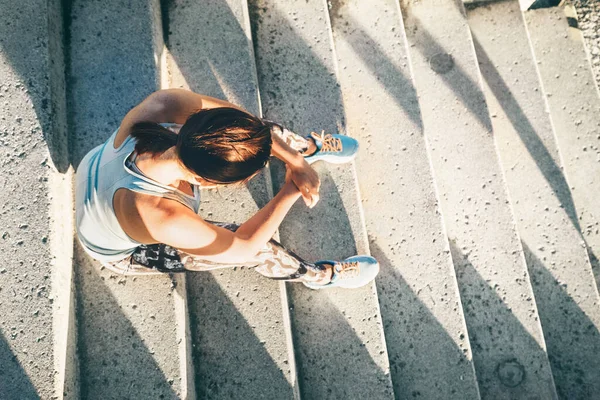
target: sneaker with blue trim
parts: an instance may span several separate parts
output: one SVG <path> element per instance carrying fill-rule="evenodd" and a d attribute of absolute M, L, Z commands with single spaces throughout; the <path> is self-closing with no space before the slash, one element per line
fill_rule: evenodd
<path fill-rule="evenodd" d="M 353 256 L 341 261 L 320 261 L 315 264 L 320 265 L 333 265 L 332 277 L 330 282 L 326 284 L 320 284 L 303 281 L 304 285 L 312 289 L 324 289 L 337 287 L 351 289 L 358 288 L 366 285 L 375 279 L 379 271 L 379 264 L 375 258 L 368 256 Z"/>
<path fill-rule="evenodd" d="M 315 152 L 309 156 L 305 156 L 305 160 L 310 164 L 320 160 L 336 164 L 346 163 L 352 161 L 355 157 L 358 151 L 359 146 L 357 140 L 346 135 L 334 134 L 326 134 L 323 130 L 320 135 L 314 132 L 311 133 L 311 137 L 317 148 Z"/>

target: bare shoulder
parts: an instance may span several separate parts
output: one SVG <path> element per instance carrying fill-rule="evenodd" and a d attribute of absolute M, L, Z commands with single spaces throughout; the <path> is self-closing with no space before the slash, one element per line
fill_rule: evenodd
<path fill-rule="evenodd" d="M 129 135 L 132 127 L 139 122 L 166 122 L 166 112 L 171 96 L 168 91 L 162 90 L 153 93 L 150 95 L 139 104 L 129 111 L 122 121 L 114 143 L 115 148 L 118 148 Z"/>

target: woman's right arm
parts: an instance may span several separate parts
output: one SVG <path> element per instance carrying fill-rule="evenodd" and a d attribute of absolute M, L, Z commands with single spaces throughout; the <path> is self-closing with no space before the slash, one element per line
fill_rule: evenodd
<path fill-rule="evenodd" d="M 289 210 L 300 196 L 300 192 L 291 181 L 286 181 L 279 193 L 266 205 L 234 232 L 209 223 L 205 221 L 188 208 L 182 209 L 180 205 L 170 201 L 171 207 L 163 208 L 162 218 L 147 226 L 149 232 L 157 242 L 164 243 L 188 253 L 199 256 L 206 260 L 215 262 L 230 263 L 242 262 L 250 260 L 260 251 L 273 236 Z"/>

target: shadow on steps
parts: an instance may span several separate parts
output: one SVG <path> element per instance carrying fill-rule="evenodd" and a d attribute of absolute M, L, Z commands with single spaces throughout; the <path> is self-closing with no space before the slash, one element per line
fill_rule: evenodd
<path fill-rule="evenodd" d="M 574 202 L 567 182 L 561 167 L 557 164 L 539 136 L 509 88 L 478 40 L 474 33 L 472 33 L 474 45 L 482 76 L 521 139 L 524 145 L 564 209 L 574 227 L 581 233 L 581 228 L 576 214 Z"/>
<path fill-rule="evenodd" d="M 472 349 L 474 362 L 482 399 L 523 398 L 536 394 L 540 399 L 551 399 L 555 390 L 545 351 L 523 326 L 503 300 L 506 296 L 505 289 L 496 285 L 493 289 L 486 280 L 480 276 L 473 264 L 478 262 L 467 255 L 450 239 L 450 248 L 455 267 Z M 528 313 L 534 313 L 536 309 L 535 299 L 520 299 L 529 308 Z M 513 285 L 530 285 L 524 277 L 516 279 Z M 492 352 L 499 354 L 498 359 L 491 359 L 490 349 L 494 348 Z"/>
<path fill-rule="evenodd" d="M 381 84 L 382 89 L 391 96 L 398 105 L 405 111 L 406 115 L 422 134 L 423 130 L 423 124 L 417 96 L 410 76 L 406 77 L 404 73 L 395 66 L 393 61 L 388 58 L 380 46 L 366 31 L 361 28 L 361 23 L 350 16 L 343 17 L 340 15 L 334 18 L 335 14 L 332 12 L 332 22 L 335 30 L 340 30 L 343 34 L 343 39 L 349 43 L 356 54 L 360 57 L 362 62 L 369 68 L 373 75 L 377 77 Z M 363 38 L 363 40 L 357 40 L 357 36 Z M 352 34 L 348 34 L 347 30 L 352 31 Z M 358 35 L 353 32 L 357 31 Z"/>
<path fill-rule="evenodd" d="M 18 360 L 1 331 L 0 332 L 0 398 L 5 399 L 36 399 L 40 397 L 26 373 L 21 366 Z"/>
<path fill-rule="evenodd" d="M 124 277 L 98 271 L 98 263 L 91 259 L 76 242 L 74 250 L 77 294 L 78 350 L 80 370 L 80 389 L 81 397 L 87 399 L 116 399 L 129 398 L 152 399 L 176 399 L 180 396 L 172 386 L 179 386 L 179 357 L 177 345 L 165 348 L 168 342 L 176 343 L 176 327 L 173 322 L 168 327 L 163 319 L 165 313 L 173 314 L 172 296 L 153 299 L 155 293 L 151 292 L 152 288 L 161 289 L 165 284 L 165 277 Z M 165 337 L 163 346 L 159 343 L 149 343 L 138 332 L 138 328 L 145 325 L 145 330 L 159 330 Z M 132 303 L 127 304 L 122 297 L 119 303 L 112 292 L 117 286 L 122 286 L 120 292 L 129 292 L 120 297 L 130 296 Z M 156 360 L 165 354 L 171 359 L 161 359 L 163 369 L 167 363 L 170 368 L 168 378 Z M 134 326 L 131 314 L 143 314 L 143 320 Z M 155 355 L 153 350 L 160 354 Z M 125 307 L 132 309 L 126 311 Z M 164 290 L 157 294 L 163 294 Z"/>
<path fill-rule="evenodd" d="M 387 257 L 384 250 L 374 241 L 370 241 L 371 253 L 379 261 L 381 268 L 380 273 L 376 280 L 390 362 L 390 366 L 396 398 L 407 398 L 423 396 L 422 391 L 427 390 L 429 399 L 477 399 L 479 396 L 474 386 L 456 384 L 464 379 L 472 379 L 473 373 L 472 359 L 466 348 L 459 347 L 446 330 L 418 297 Z M 431 293 L 433 303 L 444 300 L 433 296 L 443 297 L 444 293 Z M 473 389 L 473 392 L 457 391 L 457 387 Z M 431 397 L 431 389 L 438 397 Z"/>
<path fill-rule="evenodd" d="M 556 280 L 545 266 L 543 261 L 536 257 L 527 245 L 523 243 L 524 250 L 543 328 L 549 358 L 558 394 L 561 399 L 593 399 L 600 395 L 600 334 L 596 326 L 578 306 L 574 299 L 567 292 L 567 287 Z M 575 292 L 577 288 L 569 288 Z"/>
<path fill-rule="evenodd" d="M 209 272 L 187 273 L 188 293 L 197 397 L 201 399 L 233 399 L 250 398 L 283 399 L 293 397 L 291 387 L 288 381 L 289 371 L 283 371 L 274 359 L 284 366 L 289 366 L 287 348 L 275 348 L 270 342 L 271 337 L 281 334 L 283 321 L 277 319 L 274 326 L 260 329 L 260 333 L 266 336 L 259 339 L 255 327 L 250 325 L 244 314 L 252 313 L 260 318 L 261 314 L 269 315 L 267 319 L 271 320 L 271 314 L 281 315 L 281 306 L 277 282 L 268 280 L 251 269 L 245 268 L 233 268 Z M 275 285 L 275 290 L 268 291 L 274 298 L 255 303 L 245 298 L 248 292 L 262 290 L 261 285 Z M 232 296 L 236 288 L 228 284 L 238 285 L 243 282 L 233 300 L 228 297 L 221 285 L 228 285 L 228 291 Z M 237 307 L 245 308 L 243 315 Z M 277 353 L 269 354 L 268 349 Z M 276 338 L 275 343 L 280 342 L 280 338 Z"/>

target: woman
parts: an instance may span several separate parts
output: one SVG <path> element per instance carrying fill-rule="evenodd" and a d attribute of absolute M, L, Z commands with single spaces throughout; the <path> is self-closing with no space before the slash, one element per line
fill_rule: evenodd
<path fill-rule="evenodd" d="M 269 121 L 262 120 L 227 102 L 179 89 L 170 89 L 155 92 L 128 113 L 115 133 L 103 144 L 90 151 L 79 164 L 76 180 L 76 222 L 78 237 L 85 250 L 109 269 L 126 274 L 151 274 L 167 272 L 198 271 L 237 266 L 250 266 L 269 278 L 303 282 L 307 286 L 314 289 L 333 287 L 355 288 L 367 284 L 378 274 L 379 266 L 374 258 L 366 256 L 357 256 L 341 261 L 306 262 L 271 239 L 290 208 L 301 196 L 310 208 L 319 200 L 319 178 L 309 163 L 319 160 L 337 163 L 350 161 L 357 152 L 357 142 L 347 136 L 315 134 L 307 140 Z M 205 221 L 198 214 L 200 187 L 211 187 L 247 181 L 265 166 L 271 154 L 284 161 L 287 167 L 285 183 L 275 197 L 241 226 Z"/>

